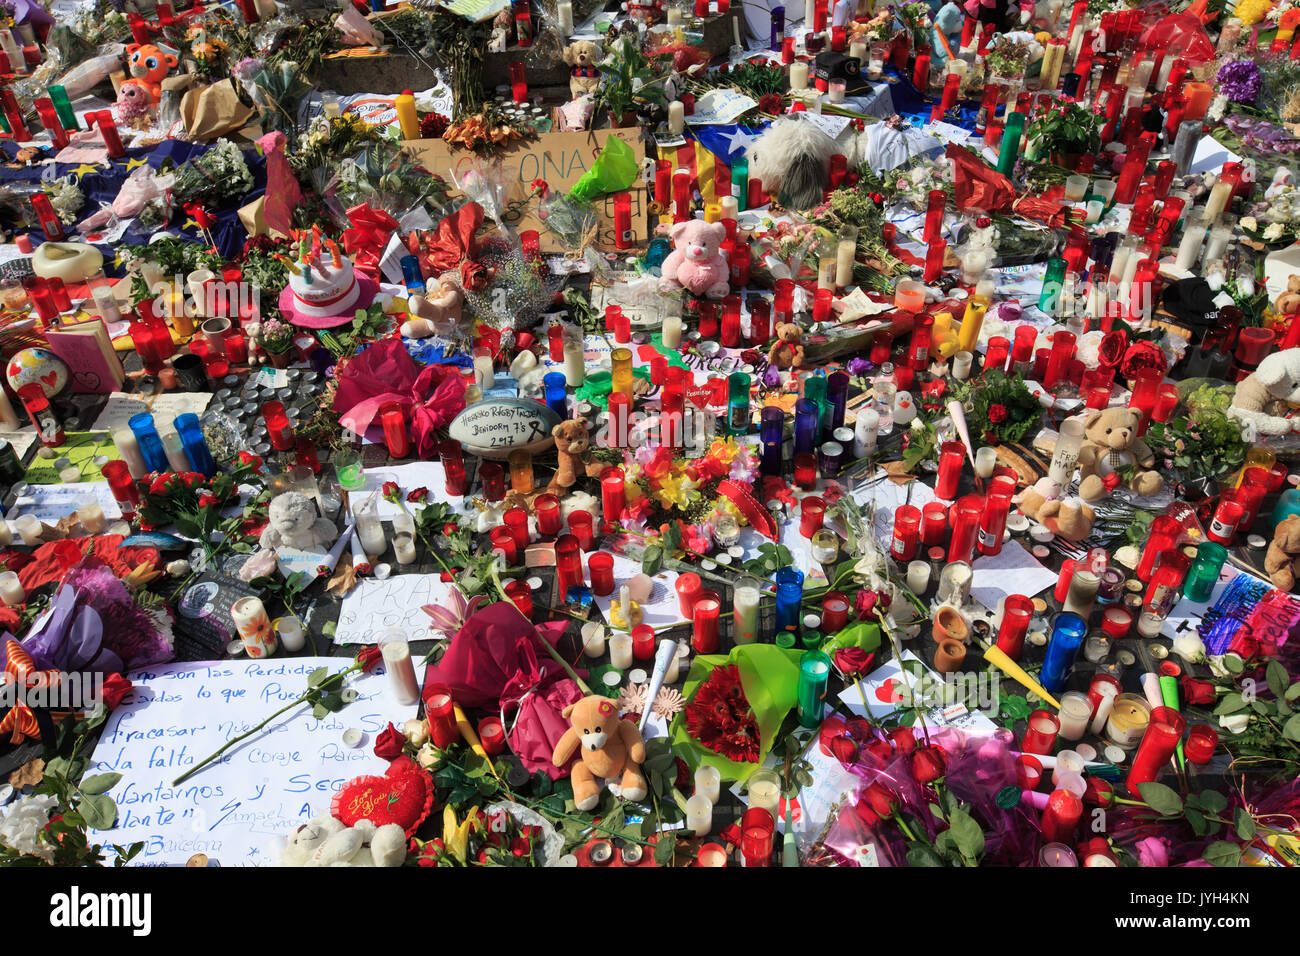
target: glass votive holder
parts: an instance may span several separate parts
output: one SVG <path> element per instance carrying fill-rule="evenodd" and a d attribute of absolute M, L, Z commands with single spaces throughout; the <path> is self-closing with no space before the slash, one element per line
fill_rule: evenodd
<path fill-rule="evenodd" d="M 14 530 L 18 532 L 22 544 L 29 547 L 34 547 L 40 544 L 42 540 L 43 527 L 42 523 L 36 516 L 29 514 L 23 514 L 13 521 Z"/>
<path fill-rule="evenodd" d="M 811 548 L 813 559 L 822 564 L 832 564 L 839 555 L 839 541 L 837 533 L 825 528 L 821 528 L 813 533 L 811 539 Z"/>
<path fill-rule="evenodd" d="M 1109 656 L 1111 644 L 1110 638 L 1102 634 L 1093 634 L 1086 639 L 1082 651 L 1085 660 L 1091 663 L 1099 663 Z"/>

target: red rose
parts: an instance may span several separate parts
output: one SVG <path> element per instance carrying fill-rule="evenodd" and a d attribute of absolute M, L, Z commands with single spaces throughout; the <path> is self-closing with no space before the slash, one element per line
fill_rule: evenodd
<path fill-rule="evenodd" d="M 360 649 L 357 654 L 355 659 L 358 664 L 361 665 L 362 671 L 368 673 L 374 670 L 382 661 L 382 653 L 378 645 L 368 645 Z"/>
<path fill-rule="evenodd" d="M 758 107 L 761 111 L 770 115 L 779 115 L 782 108 L 782 98 L 780 94 L 770 93 L 761 96 L 758 103 Z"/>
<path fill-rule="evenodd" d="M 1141 374 L 1147 372 L 1158 372 L 1162 377 L 1168 369 L 1168 362 L 1162 350 L 1153 343 L 1144 341 L 1134 343 L 1128 347 L 1120 364 L 1120 372 L 1129 380 L 1135 379 Z"/>
<path fill-rule="evenodd" d="M 166 489 L 167 482 L 166 480 L 167 476 L 162 474 L 158 474 L 150 481 L 149 490 L 149 494 L 162 494 Z"/>
<path fill-rule="evenodd" d="M 913 775 L 918 783 L 924 785 L 932 782 L 944 776 L 946 769 L 946 753 L 936 745 L 928 745 L 917 748 L 911 755 Z"/>
<path fill-rule="evenodd" d="M 256 472 L 261 471 L 263 464 L 262 459 L 258 456 L 246 451 L 239 451 L 238 456 L 239 464 L 249 466 Z"/>
<path fill-rule="evenodd" d="M 405 738 L 397 728 L 390 721 L 385 730 L 378 735 L 373 749 L 376 756 L 385 760 L 392 761 L 402 754 L 405 742 Z"/>
<path fill-rule="evenodd" d="M 388 501 L 396 503 L 399 499 L 401 494 L 400 488 L 395 481 L 388 481 L 383 484 L 381 489 L 383 498 Z"/>
<path fill-rule="evenodd" d="M 203 508 L 208 507 L 219 503 L 217 497 L 209 492 L 204 491 L 199 494 L 198 499 L 198 507 Z"/>
<path fill-rule="evenodd" d="M 846 677 L 859 675 L 867 671 L 874 659 L 874 654 L 857 647 L 849 647 L 837 650 L 833 658 L 835 665 Z"/>
<path fill-rule="evenodd" d="M 832 753 L 841 763 L 846 765 L 851 764 L 856 760 L 859 750 L 855 742 L 846 735 L 839 735 L 832 740 L 830 746 Z"/>
<path fill-rule="evenodd" d="M 103 701 L 106 709 L 111 712 L 121 703 L 124 698 L 132 689 L 131 681 L 119 673 L 111 673 L 105 679 L 102 686 Z"/>
<path fill-rule="evenodd" d="M 862 745 L 862 749 L 874 757 L 879 764 L 883 765 L 889 762 L 894 756 L 894 752 L 888 742 L 878 739 L 873 739 Z"/>
<path fill-rule="evenodd" d="M 1214 685 L 1207 681 L 1195 679 L 1185 674 L 1181 678 L 1182 690 L 1185 703 L 1196 706 L 1211 704 L 1215 699 Z"/>
<path fill-rule="evenodd" d="M 880 821 L 880 817 L 866 800 L 860 800 L 854 807 L 854 812 L 863 823 L 869 827 L 873 827 Z"/>
<path fill-rule="evenodd" d="M 427 487 L 420 487 L 407 494 L 407 502 L 418 503 L 422 502 L 427 498 L 429 491 Z"/>
<path fill-rule="evenodd" d="M 866 790 L 863 795 L 864 799 L 878 816 L 885 819 L 891 818 L 899 801 L 897 795 L 879 782 L 873 782 Z"/>
<path fill-rule="evenodd" d="M 1009 414 L 1005 405 L 999 403 L 991 405 L 988 410 L 988 417 L 990 422 L 994 424 L 999 424 L 1006 421 Z"/>
<path fill-rule="evenodd" d="M 467 291 L 480 292 L 487 286 L 489 279 L 489 273 L 486 267 L 482 264 L 470 261 L 466 261 L 461 263 L 459 268 L 462 284 Z"/>
<path fill-rule="evenodd" d="M 692 779 L 692 775 L 689 767 L 683 759 L 679 757 L 675 757 L 675 774 L 674 785 L 680 788 L 687 786 Z"/>
<path fill-rule="evenodd" d="M 206 479 L 202 474 L 192 472 L 183 474 L 182 479 L 187 487 L 192 489 L 204 483 Z"/>
<path fill-rule="evenodd" d="M 910 727 L 900 727 L 888 732 L 888 735 L 900 754 L 909 754 L 916 750 L 917 745 L 915 737 Z"/>
<path fill-rule="evenodd" d="M 455 533 L 460 529 L 456 522 L 448 522 L 443 525 L 442 531 L 444 535 L 451 535 Z"/>
<path fill-rule="evenodd" d="M 1127 333 L 1122 330 L 1114 330 L 1105 334 L 1099 346 L 1099 365 L 1104 368 L 1113 368 L 1118 366 L 1125 353 L 1128 343 Z"/>

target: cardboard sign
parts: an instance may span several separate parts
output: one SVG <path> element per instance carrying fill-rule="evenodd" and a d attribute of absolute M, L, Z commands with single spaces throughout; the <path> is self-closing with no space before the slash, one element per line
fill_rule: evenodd
<path fill-rule="evenodd" d="M 522 203 L 519 211 L 505 213 L 504 221 L 515 230 L 538 230 L 543 251 L 551 252 L 577 251 L 564 248 L 536 217 L 536 203 L 522 204 L 530 194 L 533 180 L 544 179 L 553 192 L 568 192 L 591 167 L 609 137 L 617 135 L 632 148 L 639 168 L 644 162 L 644 149 L 639 128 L 626 129 L 542 134 L 536 139 L 506 147 L 492 154 L 501 162 L 510 186 L 507 201 Z M 473 151 L 453 147 L 440 139 L 404 140 L 405 145 L 425 167 L 452 182 L 481 159 Z M 628 188 L 631 198 L 631 244 L 648 242 L 647 195 L 639 179 Z M 596 245 L 603 251 L 615 250 L 614 193 L 595 201 L 601 217 Z"/>

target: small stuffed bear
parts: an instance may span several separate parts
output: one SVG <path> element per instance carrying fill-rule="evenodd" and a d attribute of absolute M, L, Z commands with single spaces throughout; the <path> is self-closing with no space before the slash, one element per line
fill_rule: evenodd
<path fill-rule="evenodd" d="M 563 59 L 570 68 L 570 90 L 572 99 L 576 99 L 584 95 L 594 94 L 600 85 L 600 74 L 596 64 L 600 49 L 596 42 L 589 40 L 574 40 L 563 50 Z"/>
<path fill-rule="evenodd" d="M 1300 347 L 1272 353 L 1261 360 L 1255 371 L 1237 383 L 1232 403 L 1227 412 L 1228 416 L 1243 424 L 1252 425 L 1256 433 L 1262 435 L 1283 435 L 1300 426 L 1300 416 L 1293 418 L 1281 417 L 1286 406 L 1300 404 Z"/>
<path fill-rule="evenodd" d="M 1154 463 L 1154 455 L 1137 433 L 1141 421 L 1140 413 L 1132 409 L 1115 407 L 1097 411 L 1085 421 L 1085 439 L 1080 448 L 1078 461 L 1080 474 L 1079 495 L 1086 502 L 1096 502 L 1121 483 L 1120 469 L 1132 469 L 1133 473 L 1127 484 L 1130 490 L 1141 496 L 1157 495 L 1165 485 L 1159 473 L 1149 470 Z"/>
<path fill-rule="evenodd" d="M 701 220 L 687 220 L 673 225 L 669 231 L 675 247 L 663 262 L 659 287 L 661 292 L 668 293 L 684 288 L 695 295 L 718 299 L 725 297 L 729 292 L 729 267 L 720 250 L 727 231 L 721 222 L 709 224 Z"/>
<path fill-rule="evenodd" d="M 158 104 L 161 94 L 161 82 L 171 68 L 178 65 L 178 57 L 172 53 L 165 53 L 153 44 L 133 44 L 126 46 L 128 57 L 128 71 L 134 82 L 144 86 L 150 94 L 152 103 Z"/>
<path fill-rule="evenodd" d="M 568 420 L 556 425 L 552 431 L 558 455 L 557 469 L 547 489 L 549 494 L 562 495 L 576 483 L 578 476 L 596 477 L 607 467 L 600 462 L 588 461 L 586 455 L 590 448 L 590 438 L 585 423 L 578 420 Z"/>
<path fill-rule="evenodd" d="M 1300 312 L 1300 275 L 1294 274 L 1289 277 L 1286 291 L 1280 294 L 1275 301 L 1274 310 L 1280 315 L 1284 316 Z"/>
<path fill-rule="evenodd" d="M 448 276 L 444 276 L 426 289 L 429 295 L 412 295 L 408 300 L 408 310 L 410 317 L 400 328 L 401 336 L 409 338 L 424 338 L 439 333 L 450 336 L 462 318 L 464 299 L 464 291 Z"/>
<path fill-rule="evenodd" d="M 1290 515 L 1277 525 L 1265 556 L 1265 570 L 1272 584 L 1281 591 L 1291 592 L 1300 576 L 1300 515 Z"/>
<path fill-rule="evenodd" d="M 408 845 L 405 832 L 399 824 L 391 823 L 377 828 L 368 820 L 360 820 L 351 828 L 332 816 L 316 818 L 300 826 L 289 835 L 279 860 L 280 867 L 317 867 L 336 866 L 399 867 L 405 860 Z"/>
<path fill-rule="evenodd" d="M 313 500 L 298 492 L 285 492 L 272 499 L 268 508 L 269 526 L 260 534 L 259 543 L 263 548 L 274 550 L 282 547 L 303 550 L 330 546 L 339 534 L 333 523 L 319 515 Z"/>
<path fill-rule="evenodd" d="M 769 365 L 779 369 L 800 368 L 804 360 L 804 349 L 802 343 L 802 329 L 797 323 L 777 323 L 774 332 L 775 340 L 771 346 L 767 358 Z"/>
<path fill-rule="evenodd" d="M 554 747 L 553 762 L 556 767 L 563 767 L 578 752 L 579 760 L 572 765 L 571 778 L 574 799 L 577 809 L 584 812 L 593 809 L 599 801 L 599 791 L 595 779 L 618 780 L 622 798 L 633 801 L 641 800 L 648 794 L 647 784 L 639 765 L 646 757 L 645 746 L 635 724 L 620 717 L 616 703 L 605 697 L 592 694 L 564 708 L 562 714 L 571 724 Z"/>

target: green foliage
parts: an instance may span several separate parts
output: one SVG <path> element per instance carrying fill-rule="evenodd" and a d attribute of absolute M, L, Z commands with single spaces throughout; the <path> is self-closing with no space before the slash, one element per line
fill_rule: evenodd
<path fill-rule="evenodd" d="M 1008 373 L 998 370 L 987 370 L 977 382 L 966 381 L 953 389 L 954 396 L 962 402 L 972 436 L 981 435 L 986 442 L 1019 443 L 1041 421 L 1042 408 L 1038 401 L 1029 391 L 1022 376 L 1016 372 Z"/>
<path fill-rule="evenodd" d="M 1167 423 L 1152 422 L 1146 436 L 1147 444 L 1159 458 L 1165 458 L 1190 477 L 1220 477 L 1240 467 L 1244 461 L 1248 445 L 1243 441 L 1241 425 L 1227 417 L 1226 411 L 1230 404 L 1233 391 L 1230 387 L 1203 385 L 1186 397 L 1186 415 L 1174 415 Z"/>
<path fill-rule="evenodd" d="M 1095 153 L 1101 146 L 1100 138 L 1101 118 L 1085 107 L 1068 100 L 1057 100 L 1049 107 L 1035 114 L 1026 127 L 1025 134 L 1028 145 L 1034 148 L 1040 157 L 1055 153 L 1081 155 Z"/>
<path fill-rule="evenodd" d="M 595 107 L 593 118 L 603 111 L 609 116 L 612 127 L 620 125 L 623 117 L 640 103 L 660 104 L 664 102 L 663 82 L 665 78 L 661 64 L 668 58 L 663 56 L 647 57 L 640 48 L 639 41 L 627 34 L 621 34 L 611 46 L 606 56 L 598 65 L 602 83 L 594 95 Z"/>

